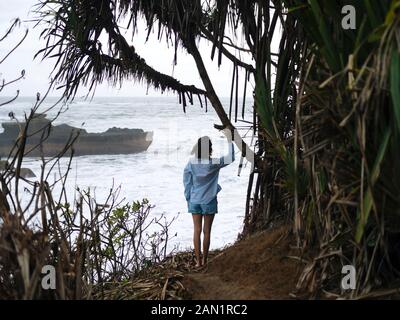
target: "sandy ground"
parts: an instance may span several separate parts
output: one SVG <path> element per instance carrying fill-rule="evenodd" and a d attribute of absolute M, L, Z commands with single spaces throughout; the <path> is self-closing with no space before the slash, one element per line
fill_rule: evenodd
<path fill-rule="evenodd" d="M 206 299 L 214 300 L 233 299 L 291 299 L 290 293 L 295 290 L 296 280 L 299 274 L 299 262 L 289 257 L 294 253 L 290 246 L 290 236 L 288 236 L 286 227 L 280 227 L 273 230 L 264 231 L 223 250 L 220 254 L 210 260 L 206 268 L 186 274 L 182 282 L 188 293 L 188 298 L 201 300 Z"/>

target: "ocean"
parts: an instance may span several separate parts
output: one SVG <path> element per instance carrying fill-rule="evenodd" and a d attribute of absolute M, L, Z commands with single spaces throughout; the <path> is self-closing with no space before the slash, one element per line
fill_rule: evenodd
<path fill-rule="evenodd" d="M 92 100 L 78 99 L 62 107 L 67 110 L 60 115 L 55 124 L 64 123 L 85 129 L 89 132 L 102 132 L 112 127 L 129 128 L 141 128 L 147 131 L 153 131 L 153 141 L 147 151 L 137 154 L 117 155 L 78 156 L 73 159 L 72 168 L 67 183 L 67 189 L 71 196 L 77 186 L 81 189 L 90 188 L 95 193 L 98 204 L 106 199 L 112 185 L 121 187 L 119 200 L 125 203 L 147 198 L 154 207 L 149 217 L 159 217 L 164 214 L 168 221 L 176 217 L 170 227 L 169 235 L 177 235 L 169 241 L 169 249 L 185 250 L 192 247 L 192 217 L 187 211 L 187 206 L 183 193 L 182 175 L 183 169 L 189 158 L 191 149 L 200 136 L 207 135 L 213 140 L 214 156 L 221 156 L 227 153 L 228 144 L 224 135 L 213 128 L 214 123 L 220 124 L 216 114 L 209 103 L 207 113 L 196 100 L 194 106 L 188 106 L 185 114 L 177 98 L 170 96 L 163 97 L 114 97 L 110 98 L 96 97 Z M 238 170 L 240 155 L 236 147 L 236 161 L 221 170 L 219 180 L 222 190 L 218 195 L 219 212 L 214 221 L 212 232 L 211 249 L 221 248 L 234 242 L 242 229 L 245 207 L 247 184 L 251 165 L 245 162 L 239 177 Z M 35 98 L 22 97 L 11 104 L 0 107 L 0 123 L 10 120 L 8 115 L 11 110 L 22 121 L 24 112 L 28 112 L 35 102 Z M 40 161 L 36 158 L 26 158 L 23 166 L 31 169 L 36 175 L 40 170 Z M 43 112 L 57 100 L 49 97 L 38 110 Z M 47 113 L 50 118 L 57 113 L 62 105 L 62 103 Z M 247 134 L 246 141 L 251 142 L 251 133 L 243 129 L 242 134 Z M 229 107 L 229 99 L 222 99 L 224 105 L 227 111 Z"/>

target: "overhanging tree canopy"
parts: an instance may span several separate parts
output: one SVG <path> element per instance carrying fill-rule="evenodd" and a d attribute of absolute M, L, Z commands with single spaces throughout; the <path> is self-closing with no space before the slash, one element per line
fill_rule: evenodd
<path fill-rule="evenodd" d="M 49 22 L 41 35 L 47 40 L 45 48 L 37 54 L 57 59 L 54 70 L 54 80 L 64 86 L 66 98 L 73 98 L 80 85 L 89 85 L 90 90 L 95 88 L 96 84 L 106 80 L 115 85 L 128 78 L 142 81 L 160 91 L 171 90 L 177 92 L 184 109 L 187 103 L 193 103 L 193 95 L 206 96 L 214 108 L 224 127 L 230 128 L 236 132 L 236 142 L 243 155 L 253 162 L 254 153 L 240 137 L 231 122 L 232 106 L 228 117 L 215 91 L 204 64 L 203 59 L 197 48 L 196 41 L 201 37 L 210 41 L 214 44 L 212 55 L 218 50 L 218 61 L 220 65 L 222 54 L 234 64 L 235 69 L 232 87 L 236 84 L 235 120 L 237 120 L 238 108 L 238 68 L 246 69 L 246 79 L 256 71 L 254 67 L 242 61 L 229 51 L 224 44 L 226 24 L 230 23 L 234 34 L 238 21 L 232 21 L 238 17 L 247 23 L 242 25 L 249 30 L 249 37 L 246 38 L 253 56 L 257 55 L 257 37 L 266 37 L 259 34 L 254 12 L 258 10 L 254 1 L 238 1 L 238 6 L 231 6 L 229 1 L 206 2 L 181 0 L 177 1 L 150 1 L 72 0 L 70 1 L 41 1 L 37 9 L 41 16 L 40 22 Z M 134 45 L 130 44 L 121 33 L 119 24 L 125 22 L 132 32 L 133 41 L 139 17 L 144 17 L 148 30 L 148 37 L 155 28 L 160 41 L 163 37 L 174 45 L 176 58 L 177 46 L 182 46 L 193 56 L 205 89 L 197 88 L 192 85 L 181 84 L 177 79 L 154 70 L 145 60 L 136 53 Z M 99 38 L 106 35 L 106 49 Z M 266 5 L 259 10 L 269 10 Z M 258 16 L 262 16 L 261 11 Z"/>

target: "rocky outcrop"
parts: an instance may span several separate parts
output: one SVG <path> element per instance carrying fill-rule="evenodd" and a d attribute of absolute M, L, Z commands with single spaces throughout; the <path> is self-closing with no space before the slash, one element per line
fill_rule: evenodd
<path fill-rule="evenodd" d="M 28 168 L 21 168 L 20 171 L 20 176 L 24 178 L 29 178 L 36 177 L 36 176 L 32 170 Z M 4 160 L 0 160 L 0 173 L 4 172 L 7 168 L 8 164 L 8 162 Z M 13 170 L 15 170 L 14 167 Z"/>
<path fill-rule="evenodd" d="M 44 156 L 55 156 L 63 150 L 70 137 L 79 133 L 78 137 L 73 146 L 74 155 L 124 154 L 128 154 L 142 152 L 148 149 L 152 141 L 153 132 L 146 132 L 141 129 L 111 128 L 104 132 L 100 133 L 89 133 L 85 130 L 63 124 L 55 126 L 47 119 L 45 114 L 36 114 L 29 124 L 27 141 L 25 149 L 27 156 L 40 156 L 42 152 Z M 4 157 L 8 156 L 20 133 L 25 127 L 25 123 L 8 122 L 2 124 L 4 131 L 0 136 L 0 156 Z M 70 156 L 70 149 L 65 155 Z M 37 147 L 43 140 L 41 148 Z"/>

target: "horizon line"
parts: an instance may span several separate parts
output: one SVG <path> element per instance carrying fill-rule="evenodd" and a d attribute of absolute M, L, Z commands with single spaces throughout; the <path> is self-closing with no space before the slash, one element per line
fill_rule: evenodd
<path fill-rule="evenodd" d="M 154 96 L 148 95 L 128 96 L 116 96 L 112 95 L 108 96 L 94 96 L 92 97 L 93 99 L 98 98 L 111 98 L 109 97 L 118 98 L 146 98 L 151 97 L 149 98 L 160 97 L 165 97 L 172 98 L 175 96 L 170 96 L 161 94 L 159 95 L 152 95 Z M 21 95 L 16 98 L 17 101 L 18 99 L 19 98 L 36 98 L 36 95 Z M 47 98 L 60 98 L 60 96 L 48 95 Z M 13 98 L 13 96 L 3 96 L 3 98 Z M 220 96 L 220 98 L 230 98 L 230 96 Z M 85 98 L 87 97 L 82 96 L 80 97 L 74 97 L 74 99 L 79 98 Z M 92 99 L 89 97 L 86 98 L 88 99 Z M 176 97 L 178 98 L 178 94 Z"/>

